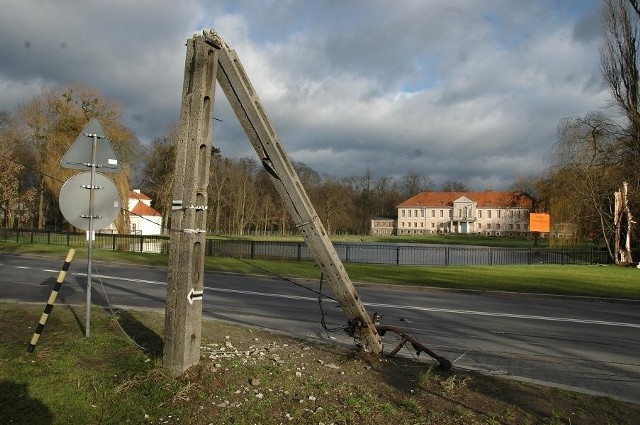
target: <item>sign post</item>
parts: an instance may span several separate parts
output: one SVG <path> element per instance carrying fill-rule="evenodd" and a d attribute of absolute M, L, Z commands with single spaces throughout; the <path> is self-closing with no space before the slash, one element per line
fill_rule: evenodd
<path fill-rule="evenodd" d="M 85 337 L 90 337 L 91 296 L 92 276 L 92 249 L 96 224 L 100 223 L 100 228 L 107 226 L 115 220 L 120 209 L 120 196 L 116 186 L 106 177 L 96 172 L 96 168 L 105 168 L 105 171 L 116 172 L 122 171 L 111 145 L 98 120 L 94 117 L 89 122 L 62 159 L 61 164 L 62 168 L 83 169 L 90 169 L 90 173 L 80 173 L 67 180 L 61 190 L 59 202 L 64 217 L 74 226 L 86 230 L 88 242 L 86 316 Z M 87 203 L 77 202 L 80 198 L 85 198 L 88 192 L 88 211 L 78 209 Z M 97 199 L 101 199 L 100 206 L 96 207 Z M 97 180 L 101 180 L 101 185 L 97 185 Z M 98 144 L 99 138 L 103 142 Z"/>

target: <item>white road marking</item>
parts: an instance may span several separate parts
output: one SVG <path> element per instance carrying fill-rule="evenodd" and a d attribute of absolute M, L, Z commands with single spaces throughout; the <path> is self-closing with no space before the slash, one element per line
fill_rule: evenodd
<path fill-rule="evenodd" d="M 447 309 L 440 308 L 390 304 L 365 302 L 364 305 L 372 307 L 380 307 L 392 309 L 407 310 L 442 313 L 468 315 L 512 318 L 517 319 L 572 323 L 597 325 L 617 327 L 640 328 L 640 323 L 613 322 L 597 320 L 544 316 L 507 313 L 489 312 L 469 310 Z M 317 302 L 317 297 L 309 297 L 283 294 L 265 293 L 261 292 L 207 287 L 207 289 L 212 291 L 250 295 L 274 298 L 278 298 L 310 301 Z M 97 278 L 101 278 L 131 282 L 158 285 L 166 285 L 166 282 L 153 280 L 135 279 L 117 276 L 103 275 L 92 275 Z M 336 303 L 336 301 L 326 298 L 322 301 Z M 72 273 L 77 276 L 86 276 L 86 273 Z M 29 269 L 27 267 L 16 267 L 21 268 Z"/>
<path fill-rule="evenodd" d="M 167 283 L 162 281 L 148 280 L 141 279 L 137 279 L 115 276 L 96 274 L 92 274 L 92 277 L 99 278 L 124 281 L 132 282 L 137 283 L 144 283 L 158 285 L 166 285 Z M 88 275 L 85 273 L 72 273 L 73 275 L 78 276 L 86 277 Z"/>
<path fill-rule="evenodd" d="M 377 303 L 364 303 L 368 306 L 393 308 L 422 311 L 435 312 L 441 312 L 454 314 L 475 315 L 497 317 L 504 317 L 522 319 L 575 323 L 586 324 L 594 324 L 608 326 L 623 327 L 640 328 L 640 324 L 620 322 L 613 322 L 596 320 L 571 318 L 555 317 L 532 315 L 515 314 L 511 313 L 497 313 L 477 311 L 467 310 L 458 310 L 427 307 L 411 306 L 402 306 Z"/>
<path fill-rule="evenodd" d="M 411 310 L 455 314 L 513 318 L 517 319 L 540 320 L 544 321 L 565 322 L 585 324 L 593 324 L 607 326 L 621 327 L 640 328 L 640 324 L 582 319 L 519 314 L 507 313 L 498 313 L 468 310 L 447 309 L 439 308 L 415 306 L 389 304 L 365 302 L 364 305 L 372 307 L 380 307 L 403 310 Z M 307 297 L 246 291 L 218 288 L 207 288 L 213 291 L 243 294 L 270 297 L 279 297 L 281 298 L 314 301 L 318 302 L 316 297 Z M 329 299 L 324 299 L 323 302 L 336 302 Z"/>

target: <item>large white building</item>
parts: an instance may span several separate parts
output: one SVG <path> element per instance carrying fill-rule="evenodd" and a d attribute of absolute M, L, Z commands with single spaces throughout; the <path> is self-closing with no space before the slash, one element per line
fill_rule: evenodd
<path fill-rule="evenodd" d="M 529 216 L 532 206 L 532 200 L 521 192 L 490 191 L 478 192 L 434 192 L 428 191 L 416 195 L 397 206 L 397 221 L 393 223 L 394 229 L 389 229 L 389 219 L 373 219 L 371 225 L 371 233 L 379 235 L 393 233 L 400 235 L 420 235 L 453 233 L 464 234 L 480 234 L 490 236 L 516 236 L 529 231 Z"/>

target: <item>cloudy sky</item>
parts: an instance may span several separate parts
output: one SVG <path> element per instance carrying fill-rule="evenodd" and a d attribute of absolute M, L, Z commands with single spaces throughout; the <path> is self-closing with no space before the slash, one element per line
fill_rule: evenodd
<path fill-rule="evenodd" d="M 289 155 L 322 173 L 339 177 L 358 176 L 368 169 L 376 176 L 400 177 L 414 171 L 430 177 L 437 183 L 455 179 L 476 190 L 506 188 L 519 176 L 541 173 L 545 165 L 545 155 L 555 141 L 558 120 L 609 106 L 609 98 L 600 74 L 598 51 L 601 34 L 601 0 L 185 0 L 0 0 L 0 109 L 10 111 L 45 88 L 78 82 L 93 87 L 123 106 L 123 120 L 144 143 L 162 135 L 179 114 L 186 40 L 204 29 L 215 29 L 238 53 Z M 214 143 L 226 157 L 256 156 L 219 89 L 215 113 Z"/>

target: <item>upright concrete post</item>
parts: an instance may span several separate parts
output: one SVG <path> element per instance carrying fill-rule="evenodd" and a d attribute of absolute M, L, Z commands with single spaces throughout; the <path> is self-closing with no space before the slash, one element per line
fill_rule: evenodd
<path fill-rule="evenodd" d="M 190 367 L 199 363 L 201 334 L 204 260 L 206 233 L 207 190 L 211 150 L 213 105 L 215 97 L 215 77 L 217 72 L 218 50 L 210 37 L 206 34 L 195 36 L 187 41 L 187 48 L 180 118 L 179 140 L 177 147 L 172 212 L 171 216 L 165 325 L 164 366 L 171 369 L 175 376 L 181 375 Z"/>

